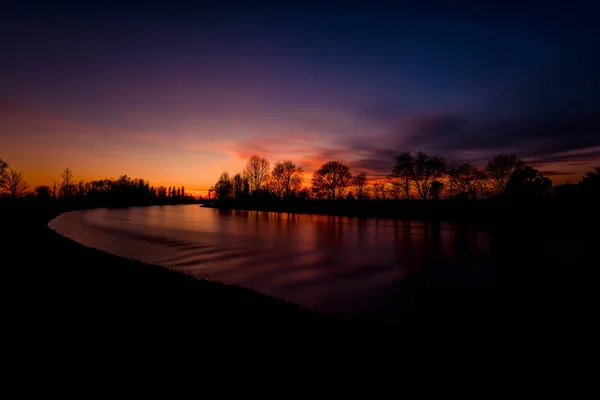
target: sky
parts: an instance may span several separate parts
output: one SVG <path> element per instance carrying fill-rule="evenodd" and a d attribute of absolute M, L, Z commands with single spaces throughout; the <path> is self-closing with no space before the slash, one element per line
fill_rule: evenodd
<path fill-rule="evenodd" d="M 291 158 L 309 174 L 328 160 L 342 160 L 355 172 L 365 171 L 374 180 L 387 175 L 398 152 L 423 150 L 435 155 L 483 166 L 492 155 L 514 151 L 557 183 L 576 182 L 600 160 L 600 8 L 573 1 L 538 5 L 521 2 L 430 2 L 425 0 L 396 2 L 259 2 L 202 1 L 197 3 L 104 1 L 68 2 L 7 1 L 0 4 L 0 157 L 22 173 L 32 186 L 52 183 L 68 165 L 78 179 L 89 180 L 124 175 L 150 180 L 155 185 L 184 185 L 188 191 L 206 191 L 223 171 L 239 172 L 252 154 L 262 155 L 272 162 Z"/>

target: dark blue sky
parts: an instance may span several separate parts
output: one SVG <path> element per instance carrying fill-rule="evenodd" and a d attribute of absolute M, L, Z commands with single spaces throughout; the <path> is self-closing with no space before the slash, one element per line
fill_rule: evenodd
<path fill-rule="evenodd" d="M 496 152 L 517 152 L 558 182 L 576 178 L 600 160 L 600 9 L 573 2 L 545 6 L 503 2 L 402 2 L 402 6 L 375 2 L 204 2 L 196 6 L 174 2 L 29 2 L 3 3 L 0 15 L 1 86 L 0 99 L 0 155 L 41 182 L 68 163 L 87 178 L 124 173 L 137 174 L 158 183 L 178 183 L 204 190 L 224 168 L 234 173 L 251 153 L 260 153 L 273 161 L 290 156 L 310 171 L 328 159 L 341 159 L 375 177 L 386 175 L 396 152 L 421 149 L 451 158 L 481 164 Z M 158 169 L 157 161 L 169 167 L 169 174 Z"/>

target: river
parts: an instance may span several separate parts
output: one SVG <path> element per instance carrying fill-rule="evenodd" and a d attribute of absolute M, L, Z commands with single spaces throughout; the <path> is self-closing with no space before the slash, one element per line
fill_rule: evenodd
<path fill-rule="evenodd" d="M 82 244 L 122 256 L 160 265 L 201 277 L 247 287 L 278 298 L 294 301 L 314 310 L 359 318 L 372 318 L 383 320 L 398 318 L 398 311 L 409 299 L 408 292 L 427 288 L 484 289 L 492 284 L 490 236 L 485 229 L 461 226 L 456 224 L 264 212 L 221 210 L 190 205 L 141 207 L 122 209 L 95 209 L 69 212 L 59 216 L 48 225 L 57 232 Z"/>

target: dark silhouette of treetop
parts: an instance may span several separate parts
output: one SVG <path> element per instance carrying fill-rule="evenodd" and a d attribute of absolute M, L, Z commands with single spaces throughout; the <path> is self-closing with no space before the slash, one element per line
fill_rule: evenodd
<path fill-rule="evenodd" d="M 506 185 L 506 193 L 515 197 L 535 197 L 548 195 L 552 187 L 552 181 L 546 177 L 545 177 L 537 170 L 530 166 L 526 165 L 525 166 L 517 169 L 510 177 Z"/>
<path fill-rule="evenodd" d="M 228 199 L 232 196 L 233 192 L 233 181 L 227 172 L 223 172 L 217 182 L 214 186 L 214 191 L 216 198 L 220 201 L 224 201 Z"/>
<path fill-rule="evenodd" d="M 60 185 L 60 193 L 61 197 L 71 197 L 75 192 L 75 182 L 72 170 L 68 167 L 66 167 L 61 175 L 62 181 Z"/>
<path fill-rule="evenodd" d="M 23 178 L 22 173 L 10 168 L 4 172 L 3 185 L 4 191 L 8 193 L 11 198 L 15 198 L 20 197 L 25 195 L 29 187 L 27 183 Z"/>
<path fill-rule="evenodd" d="M 343 197 L 345 189 L 350 185 L 352 178 L 349 168 L 343 163 L 339 161 L 331 161 L 324 164 L 313 174 L 312 183 L 313 190 L 317 197 L 333 200 L 344 198 Z"/>
<path fill-rule="evenodd" d="M 247 163 L 244 171 L 244 175 L 248 181 L 252 192 L 256 192 L 260 190 L 262 186 L 268 182 L 270 169 L 269 162 L 265 158 L 259 157 L 255 155 L 250 158 Z"/>
<path fill-rule="evenodd" d="M 8 164 L 0 158 L 0 192 L 1 194 L 4 189 L 6 181 L 6 173 L 8 168 Z"/>
<path fill-rule="evenodd" d="M 418 193 L 424 201 L 430 198 L 431 186 L 432 182 L 439 179 L 444 175 L 446 168 L 445 160 L 443 158 L 435 156 L 430 156 L 425 152 L 419 151 L 414 158 L 413 165 L 413 178 Z"/>
<path fill-rule="evenodd" d="M 583 188 L 584 193 L 594 195 L 596 196 L 600 195 L 600 166 L 595 167 L 595 172 L 589 172 L 584 175 L 580 183 Z"/>
<path fill-rule="evenodd" d="M 523 161 L 520 158 L 513 154 L 502 154 L 493 157 L 488 163 L 485 168 L 493 193 L 497 195 L 502 194 L 505 190 L 510 177 L 514 173 L 525 165 Z"/>
<path fill-rule="evenodd" d="M 352 182 L 351 182 L 354 198 L 359 199 L 357 200 L 362 200 L 366 198 L 366 190 L 367 178 L 365 172 L 361 172 L 352 178 Z"/>
<path fill-rule="evenodd" d="M 303 170 L 290 160 L 275 162 L 271 175 L 271 186 L 278 198 L 290 198 L 292 194 L 300 190 L 303 180 Z"/>
<path fill-rule="evenodd" d="M 457 196 L 475 199 L 486 192 L 487 177 L 484 171 L 480 170 L 471 163 L 463 163 L 461 164 L 454 162 L 448 166 L 447 175 L 448 173 L 448 195 L 455 197 Z"/>
<path fill-rule="evenodd" d="M 406 199 L 410 199 L 411 182 L 414 180 L 414 158 L 410 152 L 405 152 L 400 154 L 396 158 L 396 162 L 392 169 L 389 177 L 393 185 L 397 186 L 399 190 L 403 192 Z"/>

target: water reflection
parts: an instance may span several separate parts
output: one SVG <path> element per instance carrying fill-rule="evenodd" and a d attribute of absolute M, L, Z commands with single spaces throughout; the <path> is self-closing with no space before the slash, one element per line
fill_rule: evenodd
<path fill-rule="evenodd" d="M 50 224 L 51 228 L 81 243 L 119 255 L 165 266 L 200 276 L 254 288 L 261 292 L 300 303 L 319 310 L 356 316 L 376 315 L 382 318 L 393 317 L 403 281 L 410 277 L 427 272 L 444 284 L 481 285 L 487 283 L 473 278 L 482 275 L 477 272 L 490 268 L 490 240 L 487 231 L 452 224 L 280 213 L 207 209 L 191 205 L 106 210 L 102 209 L 78 211 L 61 215 Z"/>

